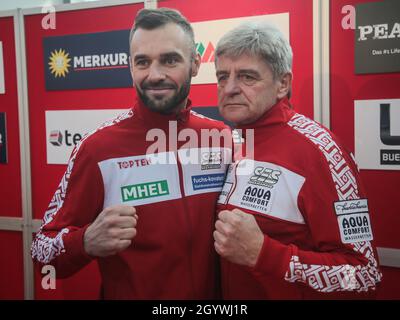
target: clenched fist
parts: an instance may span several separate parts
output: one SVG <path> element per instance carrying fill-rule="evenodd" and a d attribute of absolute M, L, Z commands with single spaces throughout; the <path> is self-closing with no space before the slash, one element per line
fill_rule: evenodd
<path fill-rule="evenodd" d="M 216 229 L 214 232 L 215 248 L 218 254 L 231 262 L 239 264 L 253 267 L 256 263 L 264 241 L 264 236 L 253 215 L 244 212 L 238 209 L 231 210 L 233 211 L 223 210 L 218 215 L 218 219 L 215 224 Z"/>
<path fill-rule="evenodd" d="M 120 205 L 106 208 L 100 213 L 96 219 L 87 229 L 84 235 L 84 249 L 90 256 L 97 257 L 105 257 L 116 254 L 130 246 L 132 241 L 136 234 L 136 226 L 138 218 L 135 208 L 130 206 L 124 206 Z"/>

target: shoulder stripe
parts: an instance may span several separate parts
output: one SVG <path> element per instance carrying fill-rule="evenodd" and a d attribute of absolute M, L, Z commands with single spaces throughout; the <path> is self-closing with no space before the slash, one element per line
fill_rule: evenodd
<path fill-rule="evenodd" d="M 340 148 L 332 138 L 328 131 L 316 122 L 302 115 L 296 114 L 288 123 L 289 126 L 304 136 L 319 148 L 327 161 L 331 173 L 332 179 L 336 187 L 339 200 L 345 200 L 358 199 L 359 197 L 358 186 L 353 173 L 346 161 Z"/>
<path fill-rule="evenodd" d="M 382 275 L 379 270 L 370 241 L 354 243 L 349 244 L 354 251 L 364 256 L 368 261 L 368 265 L 338 265 L 334 266 L 322 265 L 303 264 L 297 255 L 292 256 L 284 279 L 289 282 L 300 282 L 305 283 L 314 289 L 321 292 L 348 291 L 362 292 L 371 289 L 375 290 L 376 284 L 381 281 Z M 355 177 L 344 157 L 341 149 L 333 139 L 328 131 L 316 122 L 302 115 L 295 114 L 287 124 L 308 139 L 319 148 L 327 161 L 333 182 L 336 188 L 339 200 L 346 200 L 359 199 L 359 191 Z"/>

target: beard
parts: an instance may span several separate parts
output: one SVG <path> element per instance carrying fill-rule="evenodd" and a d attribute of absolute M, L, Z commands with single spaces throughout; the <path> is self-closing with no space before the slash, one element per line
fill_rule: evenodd
<path fill-rule="evenodd" d="M 154 83 L 148 82 L 144 82 L 140 85 L 140 89 L 136 84 L 136 89 L 138 96 L 145 106 L 146 106 L 152 111 L 164 114 L 170 114 L 176 112 L 184 100 L 188 97 L 190 89 L 191 81 L 191 75 L 192 71 L 190 70 L 188 76 L 180 88 L 178 88 L 176 84 L 164 80 L 159 82 Z M 153 97 L 149 96 L 145 91 L 151 89 L 172 89 L 176 92 L 170 97 L 157 96 Z"/>

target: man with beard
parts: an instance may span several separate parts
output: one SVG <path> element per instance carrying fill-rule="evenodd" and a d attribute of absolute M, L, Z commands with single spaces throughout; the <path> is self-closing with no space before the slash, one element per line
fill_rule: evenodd
<path fill-rule="evenodd" d="M 175 127 L 177 137 L 182 132 L 190 132 L 200 137 L 200 131 L 206 129 L 221 131 L 226 127 L 221 123 L 198 115 L 191 111 L 191 103 L 188 99 L 191 77 L 197 74 L 200 64 L 200 56 L 196 54 L 193 30 L 185 18 L 177 11 L 164 8 L 152 10 L 143 9 L 137 15 L 130 36 L 130 47 L 131 53 L 130 68 L 138 98 L 131 110 L 106 123 L 80 141 L 71 155 L 67 170 L 45 214 L 43 224 L 32 246 L 32 257 L 40 263 L 55 265 L 58 277 L 66 277 L 76 272 L 96 258 L 102 278 L 102 296 L 107 299 L 212 299 L 218 297 L 218 282 L 216 276 L 216 256 L 213 247 L 212 234 L 216 201 L 222 186 L 230 151 L 220 147 L 220 139 L 205 142 L 201 145 L 194 145 L 185 141 L 175 141 L 169 129 Z M 184 161 L 188 150 L 195 153 L 201 161 Z M 165 144 L 158 143 L 155 151 L 153 147 L 154 140 L 164 140 Z"/>

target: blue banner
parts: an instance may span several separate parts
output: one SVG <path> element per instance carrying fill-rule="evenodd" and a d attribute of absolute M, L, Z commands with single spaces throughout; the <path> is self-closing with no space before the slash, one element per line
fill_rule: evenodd
<path fill-rule="evenodd" d="M 193 189 L 196 190 L 204 189 L 221 188 L 223 187 L 225 175 L 224 173 L 219 173 L 217 174 L 213 174 L 199 175 L 193 176 L 191 177 L 192 181 Z"/>
<path fill-rule="evenodd" d="M 43 38 L 45 78 L 46 90 L 54 90 L 88 89 L 101 88 L 132 87 L 132 81 L 129 69 L 129 34 L 130 30 L 120 30 L 118 31 L 62 36 Z"/>

